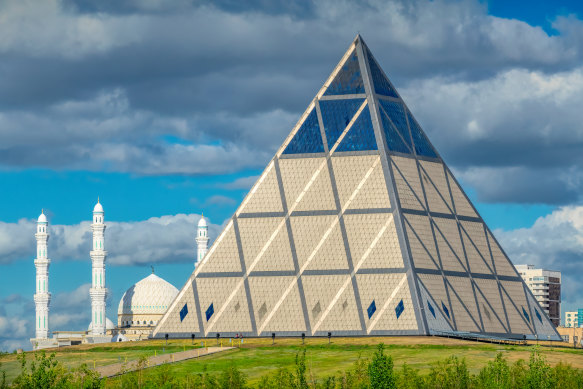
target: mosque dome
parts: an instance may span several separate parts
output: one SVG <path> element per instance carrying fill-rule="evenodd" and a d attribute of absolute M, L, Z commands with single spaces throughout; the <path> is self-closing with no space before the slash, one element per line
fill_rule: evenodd
<path fill-rule="evenodd" d="M 108 318 L 106 318 L 106 330 L 111 330 L 115 329 L 115 324 Z M 92 321 L 89 325 L 87 330 L 90 331 L 91 331 L 92 327 Z"/>
<path fill-rule="evenodd" d="M 118 316 L 123 315 L 163 315 L 178 293 L 178 289 L 168 282 L 152 273 L 129 288 L 124 294 L 119 302 L 118 311 Z"/>
<path fill-rule="evenodd" d="M 38 223 L 47 223 L 47 219 L 45 213 L 44 215 L 44 210 L 38 218 Z"/>
<path fill-rule="evenodd" d="M 96 213 L 102 213 L 104 212 L 103 209 L 102 205 L 100 204 L 99 199 L 98 201 L 94 208 L 93 212 Z"/>
<path fill-rule="evenodd" d="M 201 218 L 198 223 L 198 227 L 200 228 L 203 227 L 207 227 L 207 223 L 204 217 L 205 216 L 201 216 Z"/>

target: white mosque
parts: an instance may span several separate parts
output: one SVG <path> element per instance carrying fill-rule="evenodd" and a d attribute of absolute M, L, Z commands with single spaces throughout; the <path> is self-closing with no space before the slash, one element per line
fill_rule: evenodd
<path fill-rule="evenodd" d="M 106 227 L 103 207 L 99 200 L 93 210 L 91 229 L 93 237 L 90 253 L 92 264 L 92 285 L 89 292 L 91 299 L 91 321 L 86 331 L 53 331 L 53 336 L 49 338 L 49 311 L 51 296 L 49 289 L 49 270 L 50 260 L 47 254 L 47 245 L 49 237 L 48 221 L 43 211 L 38 219 L 35 237 L 37 242 L 37 256 L 34 262 L 36 269 L 36 291 L 34 298 L 36 309 L 35 327 L 37 332 L 31 342 L 35 350 L 39 349 L 85 343 L 101 343 L 147 339 L 178 293 L 178 289 L 168 282 L 156 275 L 153 266 L 151 274 L 130 287 L 123 295 L 118 306 L 117 326 L 106 315 L 106 301 L 108 294 L 106 279 L 106 268 L 105 231 Z M 197 249 L 194 265 L 201 262 L 208 250 L 208 226 L 204 216 L 199 220 L 196 237 Z"/>

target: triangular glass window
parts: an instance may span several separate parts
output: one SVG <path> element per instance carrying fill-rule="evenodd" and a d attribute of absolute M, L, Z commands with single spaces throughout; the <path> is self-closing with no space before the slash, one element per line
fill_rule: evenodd
<path fill-rule="evenodd" d="M 314 107 L 308 116 L 286 148 L 283 153 L 284 154 L 315 153 L 324 152 L 323 142 L 317 117 L 316 109 Z"/>
<path fill-rule="evenodd" d="M 387 96 L 398 98 L 398 97 L 394 89 L 379 67 L 368 49 L 366 49 L 371 73 L 372 82 L 373 82 L 376 93 Z"/>
<path fill-rule="evenodd" d="M 354 151 L 377 150 L 377 146 L 373 127 L 368 106 L 366 106 L 361 112 L 359 116 L 341 142 L 336 151 Z"/>
<path fill-rule="evenodd" d="M 359 94 L 364 94 L 365 92 L 363 81 L 359 65 L 357 54 L 355 49 L 353 52 L 343 65 L 341 69 L 336 76 L 324 94 L 325 96 L 332 95 Z"/>
<path fill-rule="evenodd" d="M 395 128 L 389 120 L 387 116 L 381 108 L 381 118 L 383 126 L 385 136 L 387 140 L 387 144 L 388 148 L 392 151 L 410 154 L 412 152 L 404 143 L 401 137 Z"/>
<path fill-rule="evenodd" d="M 412 145 L 407 124 L 403 107 L 401 103 L 379 99 L 380 106 L 382 107 L 387 115 L 391 120 L 405 141 L 408 146 L 412 149 Z"/>
<path fill-rule="evenodd" d="M 344 100 L 322 100 L 319 102 L 328 145 L 329 149 L 331 149 L 354 116 L 358 109 L 364 101 L 364 99 L 348 99 Z"/>
<path fill-rule="evenodd" d="M 436 154 L 425 135 L 414 119 L 409 111 L 407 111 L 408 118 L 410 126 L 416 153 L 419 155 L 430 157 L 437 158 Z"/>

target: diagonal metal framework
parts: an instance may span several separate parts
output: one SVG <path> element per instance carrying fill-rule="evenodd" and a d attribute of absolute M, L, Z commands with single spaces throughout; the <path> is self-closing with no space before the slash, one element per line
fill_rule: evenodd
<path fill-rule="evenodd" d="M 491 336 L 560 338 L 548 318 L 524 284 L 506 255 L 361 38 L 357 36 L 223 231 L 185 285 L 153 332 L 154 337 L 206 336 L 244 334 L 248 336 L 293 335 L 324 336 L 329 332 L 339 335 L 420 335 L 473 332 Z M 178 312 L 189 305 L 187 317 L 179 317 Z"/>

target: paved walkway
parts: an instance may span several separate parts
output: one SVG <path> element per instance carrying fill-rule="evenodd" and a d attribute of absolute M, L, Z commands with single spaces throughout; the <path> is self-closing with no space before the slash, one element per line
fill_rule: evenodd
<path fill-rule="evenodd" d="M 139 361 L 130 361 L 126 363 L 119 363 L 103 366 L 96 367 L 95 370 L 100 374 L 102 378 L 107 377 L 111 377 L 128 372 L 136 370 L 140 368 L 146 368 L 160 365 L 164 363 L 171 363 L 200 357 L 236 348 L 234 347 L 209 347 L 207 348 L 201 348 L 185 351 L 149 357 L 143 366 L 138 366 Z"/>

